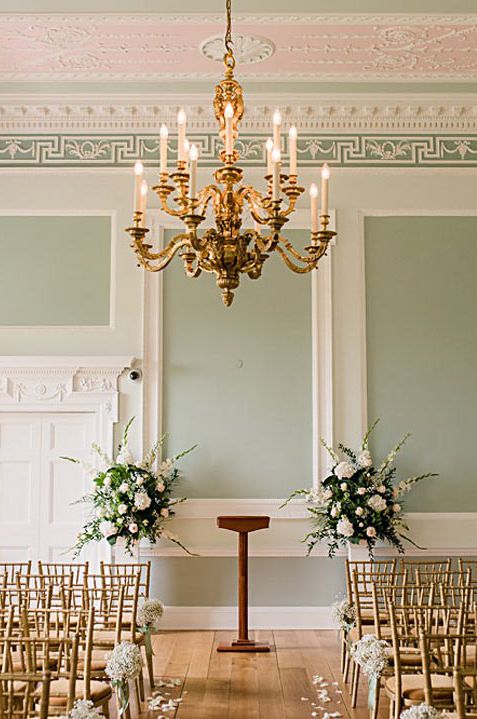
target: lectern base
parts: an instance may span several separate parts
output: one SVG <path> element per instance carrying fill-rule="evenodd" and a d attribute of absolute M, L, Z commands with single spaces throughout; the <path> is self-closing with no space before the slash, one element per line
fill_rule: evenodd
<path fill-rule="evenodd" d="M 244 641 L 237 640 L 229 644 L 225 645 L 220 645 L 216 648 L 218 652 L 271 652 L 270 645 L 266 643 L 257 643 L 252 640 Z"/>

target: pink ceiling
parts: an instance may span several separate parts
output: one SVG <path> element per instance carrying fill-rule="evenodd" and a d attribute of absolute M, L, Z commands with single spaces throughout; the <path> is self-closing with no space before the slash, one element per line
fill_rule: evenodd
<path fill-rule="evenodd" d="M 199 49 L 202 42 L 211 36 L 223 34 L 223 23 L 218 19 L 186 18 L 180 22 L 159 16 L 124 16 L 102 15 L 0 16 L 0 80 L 63 78 L 74 80 L 110 79 L 114 80 L 216 77 L 220 69 L 216 62 L 203 56 Z M 455 18 L 446 22 L 446 15 L 438 22 L 435 17 L 416 23 L 415 19 L 402 17 L 386 25 L 385 16 L 371 18 L 351 16 L 348 21 L 328 19 L 307 22 L 299 17 L 290 20 L 253 22 L 236 18 L 235 31 L 260 36 L 270 40 L 275 49 L 271 57 L 259 63 L 240 66 L 240 77 L 323 79 L 473 79 L 477 78 L 477 25 L 466 19 L 460 24 Z"/>

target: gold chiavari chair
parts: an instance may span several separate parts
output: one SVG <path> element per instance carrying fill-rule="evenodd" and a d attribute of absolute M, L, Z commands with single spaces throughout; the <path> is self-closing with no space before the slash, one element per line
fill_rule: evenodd
<path fill-rule="evenodd" d="M 35 606 L 47 608 L 59 607 L 65 609 L 69 608 L 71 602 L 73 587 L 73 578 L 71 572 L 70 574 L 56 577 L 37 574 L 23 575 L 17 574 L 16 579 L 16 586 L 18 593 L 19 605 Z"/>
<path fill-rule="evenodd" d="M 31 560 L 24 562 L 0 562 L 0 575 L 6 575 L 6 579 L 5 582 L 6 586 L 10 585 L 15 587 L 16 583 L 16 576 L 19 574 L 30 574 L 32 562 Z"/>
<path fill-rule="evenodd" d="M 433 636 L 446 637 L 445 631 L 450 625 L 451 610 L 441 605 L 411 606 L 395 607 L 390 600 L 389 609 L 393 655 L 393 675 L 385 678 L 384 685 L 386 693 L 390 700 L 390 716 L 399 719 L 402 708 L 426 701 L 426 680 L 423 673 L 427 670 L 423 656 L 422 636 Z M 435 671 L 437 663 L 433 651 L 429 655 L 429 668 L 430 680 L 436 693 L 442 696 L 452 694 L 452 677 L 443 673 Z M 418 649 L 420 654 L 420 667 L 407 664 L 402 661 L 402 657 L 416 652 Z M 459 622 L 458 626 L 465 622 L 464 609 L 462 607 L 462 618 Z"/>
<path fill-rule="evenodd" d="M 477 669 L 470 667 L 455 667 L 453 675 L 454 679 L 454 697 L 457 719 L 477 719 Z"/>
<path fill-rule="evenodd" d="M 77 587 L 82 587 L 89 572 L 89 562 L 79 563 L 63 563 L 43 562 L 38 559 L 38 574 L 47 577 L 60 578 L 72 576 L 72 584 Z"/>
<path fill-rule="evenodd" d="M 150 594 L 150 587 L 151 565 L 150 561 L 146 562 L 113 564 L 100 561 L 100 574 L 106 578 L 115 577 L 124 577 L 129 576 L 135 578 L 138 572 L 140 573 L 139 586 L 139 597 L 149 598 Z M 125 621 L 127 621 L 127 616 L 124 617 Z"/>
<path fill-rule="evenodd" d="M 471 577 L 471 581 L 477 581 L 477 559 L 471 559 L 467 558 L 459 557 L 458 561 L 459 569 L 464 572 L 470 569 Z M 0 567 L 0 573 L 1 571 L 1 565 Z"/>
<path fill-rule="evenodd" d="M 416 559 L 406 559 L 402 558 L 400 561 L 400 567 L 401 571 L 405 570 L 408 572 L 409 580 L 416 576 L 416 571 L 438 574 L 441 576 L 441 580 L 447 573 L 451 571 L 451 558 L 434 560 Z"/>
<path fill-rule="evenodd" d="M 421 631 L 420 636 L 421 657 L 423 670 L 424 684 L 424 702 L 439 709 L 454 711 L 454 670 L 460 668 L 470 668 L 474 670 L 477 668 L 476 657 L 475 636 L 456 633 L 448 634 L 432 634 Z M 468 651 L 468 647 L 472 647 L 472 654 Z"/>
<path fill-rule="evenodd" d="M 40 674 L 22 673 L 0 673 L 0 719 L 31 719 L 35 716 L 39 719 L 47 719 L 49 706 L 49 692 L 51 677 L 50 672 L 44 672 Z"/>

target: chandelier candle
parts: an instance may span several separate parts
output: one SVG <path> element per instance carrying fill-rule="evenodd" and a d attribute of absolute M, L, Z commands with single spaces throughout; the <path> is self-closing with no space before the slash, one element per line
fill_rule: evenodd
<path fill-rule="evenodd" d="M 179 109 L 177 120 L 178 126 L 178 161 L 186 162 L 186 119 L 187 121 L 186 115 L 183 109 Z"/>
<path fill-rule="evenodd" d="M 190 148 L 189 159 L 189 163 L 190 165 L 189 170 L 190 178 L 189 197 L 192 201 L 197 199 L 197 170 L 198 154 L 198 150 L 195 144 L 192 144 Z"/>
<path fill-rule="evenodd" d="M 141 227 L 145 227 L 145 221 L 147 205 L 147 198 L 148 186 L 147 181 L 143 179 L 141 183 L 140 209 L 141 217 Z"/>
<path fill-rule="evenodd" d="M 266 142 L 267 164 L 267 175 L 271 176 L 272 174 L 272 155 L 273 147 L 274 147 L 272 138 L 268 138 Z"/>
<path fill-rule="evenodd" d="M 311 218 L 311 227 L 312 233 L 318 233 L 319 226 L 318 221 L 318 188 L 316 184 L 312 183 L 310 187 Z"/>
<path fill-rule="evenodd" d="M 291 126 L 289 132 L 289 152 L 290 178 L 296 177 L 297 173 L 297 131 L 295 126 Z"/>
<path fill-rule="evenodd" d="M 285 237 L 284 229 L 305 189 L 298 184 L 297 167 L 297 132 L 294 126 L 289 129 L 288 143 L 290 159 L 289 174 L 282 173 L 281 152 L 281 134 L 282 118 L 278 108 L 273 114 L 273 136 L 266 142 L 266 186 L 264 191 L 247 183 L 240 162 L 238 134 L 245 108 L 242 88 L 234 75 L 236 62 L 233 53 L 231 0 L 225 0 L 227 21 L 224 42 L 224 76 L 216 86 L 213 107 L 218 126 L 218 135 L 221 146 L 211 180 L 202 187 L 198 187 L 198 147 L 189 145 L 186 135 L 187 117 L 182 108 L 177 115 L 177 167 L 168 174 L 167 161 L 167 130 L 164 125 L 160 131 L 160 169 L 158 181 L 152 188 L 163 212 L 181 221 L 183 227 L 162 250 L 155 251 L 146 238 L 150 230 L 144 226 L 141 198 L 142 163 L 135 166 L 135 209 L 132 226 L 126 229 L 132 240 L 131 246 L 141 267 L 153 273 L 165 269 L 177 255 L 183 263 L 186 276 L 197 279 L 203 272 L 214 275 L 225 306 L 230 306 L 242 278 L 260 279 L 265 261 L 273 254 L 278 254 L 287 268 L 296 273 L 303 274 L 313 271 L 326 252 L 335 233 L 329 229 L 328 200 L 329 168 L 323 167 L 323 207 L 319 217 L 317 187 L 311 193 L 312 222 L 310 243 L 301 252 Z M 204 223 L 210 214 L 211 222 Z"/>
<path fill-rule="evenodd" d="M 141 161 L 136 161 L 134 168 L 135 181 L 134 198 L 135 196 L 134 202 L 135 212 L 141 212 L 141 190 L 144 170 L 143 165 Z"/>
<path fill-rule="evenodd" d="M 322 216 L 328 216 L 328 186 L 330 174 L 329 166 L 325 163 L 323 166 L 321 173 L 322 180 L 321 191 L 321 212 Z"/>
<path fill-rule="evenodd" d="M 161 174 L 167 174 L 167 156 L 168 150 L 167 146 L 168 138 L 168 130 L 167 126 L 163 124 L 160 129 L 160 170 Z"/>

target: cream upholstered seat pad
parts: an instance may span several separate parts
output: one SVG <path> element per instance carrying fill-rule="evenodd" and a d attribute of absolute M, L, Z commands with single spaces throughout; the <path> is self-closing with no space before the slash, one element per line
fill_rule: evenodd
<path fill-rule="evenodd" d="M 404 698 L 417 701 L 425 701 L 424 692 L 425 680 L 423 674 L 404 674 L 401 678 L 402 694 Z M 453 693 L 453 677 L 439 674 L 430 674 L 433 695 L 447 695 Z M 385 685 L 386 690 L 393 696 L 396 694 L 396 676 L 386 678 Z"/>
<path fill-rule="evenodd" d="M 386 626 L 380 628 L 382 638 L 387 639 L 391 639 L 391 628 Z M 355 627 L 349 632 L 348 636 L 351 641 L 356 641 L 360 638 L 357 627 Z M 365 629 L 362 632 L 362 636 L 370 634 L 376 635 L 374 624 L 372 625 L 365 625 Z"/>
<path fill-rule="evenodd" d="M 61 678 L 52 681 L 50 685 L 50 703 L 55 705 L 62 704 L 66 704 L 69 691 L 69 680 L 65 678 Z M 105 701 L 113 694 L 110 686 L 107 682 L 94 681 L 90 681 L 90 698 L 94 703 Z M 83 698 L 85 689 L 84 680 L 77 680 L 75 687 L 75 692 L 76 698 Z"/>

